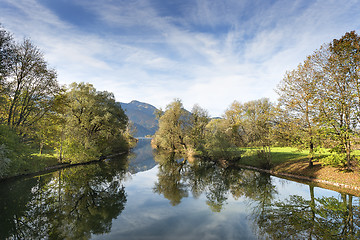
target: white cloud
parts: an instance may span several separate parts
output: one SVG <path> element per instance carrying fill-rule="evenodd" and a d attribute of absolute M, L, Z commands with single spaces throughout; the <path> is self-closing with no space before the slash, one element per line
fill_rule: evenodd
<path fill-rule="evenodd" d="M 214 2 L 202 0 L 177 6 L 180 13 L 172 16 L 172 12 L 159 14 L 160 10 L 148 1 L 116 2 L 108 0 L 91 2 L 83 1 L 75 2 L 91 12 L 98 20 L 91 30 L 66 22 L 36 0 L 22 0 L 16 1 L 4 0 L 0 5 L 2 11 L 0 22 L 20 40 L 25 36 L 30 37 L 43 51 L 50 64 L 58 70 L 59 82 L 68 84 L 73 81 L 92 82 L 97 89 L 113 91 L 118 101 L 130 101 L 134 99 L 147 102 L 159 107 L 164 107 L 175 98 L 182 98 L 185 106 L 190 109 L 196 103 L 209 110 L 211 114 L 220 116 L 233 100 L 245 101 L 263 97 L 277 98 L 273 90 L 282 78 L 285 71 L 292 69 L 322 44 L 340 37 L 347 31 L 360 29 L 360 6 L 356 0 L 343 2 L 322 0 L 314 1 L 291 1 L 279 0 L 272 3 L 260 1 L 232 1 Z"/>

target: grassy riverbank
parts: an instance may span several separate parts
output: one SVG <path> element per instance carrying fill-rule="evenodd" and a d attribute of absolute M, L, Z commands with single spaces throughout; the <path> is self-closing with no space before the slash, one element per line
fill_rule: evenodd
<path fill-rule="evenodd" d="M 323 151 L 315 154 L 314 159 L 315 159 L 313 167 L 309 167 L 308 152 L 304 151 L 300 151 L 295 148 L 286 147 L 282 148 L 278 147 L 271 148 L 271 170 L 275 173 L 283 173 L 313 179 L 326 181 L 330 183 L 347 185 L 353 187 L 360 188 L 360 171 L 359 164 L 354 162 L 351 171 L 347 171 L 347 170 L 330 166 L 325 166 L 321 161 L 321 159 L 331 154 L 327 151 Z M 242 151 L 245 151 L 242 158 L 239 162 L 239 164 L 249 166 L 260 168 L 262 167 L 262 161 L 257 157 L 256 149 L 246 148 Z M 358 157 L 360 156 L 359 152 L 353 153 Z"/>

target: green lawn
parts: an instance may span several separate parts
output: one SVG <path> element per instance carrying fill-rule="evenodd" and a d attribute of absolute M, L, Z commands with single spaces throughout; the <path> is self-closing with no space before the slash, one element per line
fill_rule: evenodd
<path fill-rule="evenodd" d="M 271 165 L 274 167 L 288 161 L 296 161 L 303 160 L 307 159 L 309 154 L 308 150 L 300 150 L 296 148 L 290 147 L 271 147 Z M 245 151 L 240 162 L 241 164 L 253 166 L 257 167 L 261 167 L 262 162 L 260 160 L 257 154 L 257 150 L 259 150 L 262 148 L 241 148 L 238 150 Z M 322 157 L 327 156 L 330 152 L 323 150 L 315 153 L 315 159 L 318 159 Z"/>

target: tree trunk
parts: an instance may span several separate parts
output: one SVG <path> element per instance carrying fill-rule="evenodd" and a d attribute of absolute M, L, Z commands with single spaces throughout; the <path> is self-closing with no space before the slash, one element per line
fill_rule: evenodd
<path fill-rule="evenodd" d="M 58 159 L 60 163 L 62 163 L 63 155 L 62 157 L 63 152 L 63 148 L 62 150 L 63 144 L 62 139 L 59 141 L 61 141 L 60 144 L 59 155 L 59 159 Z"/>
<path fill-rule="evenodd" d="M 42 155 L 43 151 L 43 145 L 44 145 L 42 141 L 41 140 L 40 145 L 39 154 Z"/>
<path fill-rule="evenodd" d="M 347 165 L 347 169 L 350 170 L 351 168 L 351 145 L 349 137 L 347 137 L 346 144 L 346 149 Z"/>
<path fill-rule="evenodd" d="M 309 147 L 309 156 L 310 154 L 309 159 L 309 167 L 313 167 L 313 156 L 314 146 L 313 141 L 311 136 Z"/>

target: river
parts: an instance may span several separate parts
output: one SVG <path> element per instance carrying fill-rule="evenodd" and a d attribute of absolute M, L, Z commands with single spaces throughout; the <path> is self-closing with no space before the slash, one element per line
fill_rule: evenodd
<path fill-rule="evenodd" d="M 263 173 L 242 169 L 224 168 L 212 162 L 204 162 L 196 161 L 191 164 L 173 155 L 153 153 L 148 139 L 141 139 L 132 154 L 85 166 L 79 166 L 61 170 L 40 176 L 5 181 L 0 183 L 0 239 L 207 239 L 357 239 L 360 235 L 360 224 L 359 197 L 352 196 L 302 183 L 286 180 Z"/>

